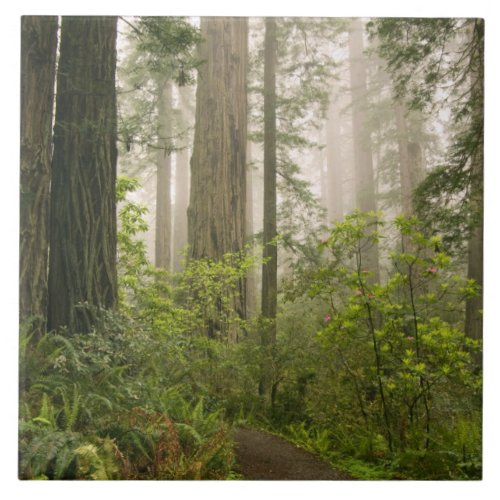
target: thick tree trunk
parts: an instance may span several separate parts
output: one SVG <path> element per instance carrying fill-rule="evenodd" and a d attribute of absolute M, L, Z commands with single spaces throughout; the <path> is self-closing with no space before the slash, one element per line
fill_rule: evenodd
<path fill-rule="evenodd" d="M 261 338 L 264 356 L 259 391 L 262 396 L 266 396 L 270 393 L 272 385 L 272 357 L 276 339 L 277 285 L 277 246 L 271 243 L 277 234 L 276 153 L 276 59 L 277 55 L 276 28 L 276 22 L 274 18 L 267 18 L 265 24 L 264 73 L 264 184 L 263 257 L 265 261 L 262 270 L 262 284 L 261 307 L 263 320 Z"/>
<path fill-rule="evenodd" d="M 470 67 L 472 72 L 471 85 L 471 99 L 473 106 L 473 121 L 477 131 L 478 146 L 472 159 L 472 174 L 470 200 L 473 215 L 477 220 L 468 244 L 468 278 L 474 280 L 480 287 L 478 295 L 468 300 L 466 306 L 465 333 L 473 339 L 482 339 L 483 333 L 483 321 L 482 317 L 483 299 L 483 212 L 484 195 L 483 193 L 484 167 L 483 136 L 484 96 L 484 22 L 480 18 L 469 21 L 471 25 L 471 36 L 475 49 L 470 56 Z"/>
<path fill-rule="evenodd" d="M 482 317 L 483 301 L 483 294 L 482 290 L 483 284 L 483 227 L 482 222 L 473 232 L 468 244 L 468 278 L 473 280 L 478 284 L 480 288 L 477 296 L 470 299 L 466 302 L 466 314 L 465 331 L 468 336 L 474 339 L 478 340 L 482 339 L 483 331 L 483 321 Z"/>
<path fill-rule="evenodd" d="M 71 333 L 91 331 L 98 308 L 114 308 L 117 298 L 116 255 L 116 206 L 115 193 L 117 152 L 116 147 L 116 102 L 115 79 L 116 53 L 116 17 L 62 17 L 61 44 L 57 86 L 56 118 L 51 179 L 50 247 L 49 270 L 49 329 L 67 326 Z"/>
<path fill-rule="evenodd" d="M 366 74 L 366 63 L 363 52 L 363 25 L 361 19 L 354 19 L 349 32 L 349 47 L 350 73 L 352 100 L 354 157 L 355 163 L 356 203 L 358 209 L 362 212 L 376 211 L 375 188 L 371 142 L 370 134 L 366 124 L 367 93 Z M 371 243 L 363 254 L 364 266 L 373 273 L 373 281 L 379 282 L 379 266 L 378 245 Z"/>
<path fill-rule="evenodd" d="M 199 48 L 199 57 L 205 63 L 200 67 L 196 97 L 195 130 L 191 167 L 190 203 L 188 211 L 188 239 L 190 246 L 190 257 L 196 259 L 207 257 L 218 261 L 225 253 L 242 251 L 245 243 L 247 110 L 247 18 L 202 18 L 200 27 L 203 40 Z M 238 294 L 234 298 L 235 309 L 240 317 L 245 318 L 245 283 L 241 280 Z"/>
<path fill-rule="evenodd" d="M 170 270 L 171 262 L 171 246 L 172 238 L 171 236 L 172 226 L 171 193 L 171 161 L 172 141 L 172 123 L 171 119 L 172 109 L 172 83 L 169 81 L 159 83 L 158 88 L 159 92 L 158 111 L 157 171 L 156 188 L 155 261 L 155 267 Z"/>
<path fill-rule="evenodd" d="M 341 151 L 341 126 L 340 107 L 333 94 L 330 97 L 326 129 L 327 138 L 326 143 L 327 167 L 327 190 L 328 196 L 327 200 L 328 222 L 337 221 L 341 221 L 343 217 L 343 169 Z"/>
<path fill-rule="evenodd" d="M 21 138 L 20 217 L 20 322 L 31 320 L 33 331 L 40 335 L 45 331 L 47 311 L 48 223 L 50 168 L 52 144 L 52 127 L 57 39 L 57 16 L 23 16 L 21 22 Z"/>

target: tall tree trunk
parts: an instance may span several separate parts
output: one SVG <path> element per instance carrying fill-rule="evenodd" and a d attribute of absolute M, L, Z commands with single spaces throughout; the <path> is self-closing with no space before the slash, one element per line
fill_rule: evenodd
<path fill-rule="evenodd" d="M 272 385 L 272 357 L 276 339 L 277 285 L 277 246 L 271 243 L 277 234 L 277 225 L 276 156 L 276 61 L 277 53 L 276 30 L 276 19 L 266 17 L 265 26 L 264 71 L 264 184 L 263 257 L 265 261 L 262 270 L 262 285 L 261 306 L 263 322 L 262 326 L 261 341 L 263 349 L 263 364 L 259 391 L 262 396 L 266 396 L 270 393 Z"/>
<path fill-rule="evenodd" d="M 189 149 L 185 148 L 176 152 L 175 204 L 174 213 L 174 226 L 173 259 L 174 271 L 179 272 L 182 268 L 183 257 L 182 253 L 188 242 L 187 213 L 189 202 Z"/>
<path fill-rule="evenodd" d="M 174 225 L 173 250 L 173 261 L 174 271 L 179 272 L 182 268 L 183 257 L 182 252 L 188 244 L 187 227 L 187 213 L 189 202 L 189 153 L 191 145 L 191 134 L 186 135 L 180 145 L 180 149 L 176 151 L 175 190 Z M 179 87 L 179 105 L 181 129 L 184 134 L 188 126 L 188 101 L 190 96 L 188 87 Z"/>
<path fill-rule="evenodd" d="M 172 141 L 172 122 L 171 118 L 172 110 L 172 81 L 160 82 L 158 88 L 159 92 L 158 111 L 158 136 L 156 198 L 155 267 L 170 270 L 171 260 L 171 233 L 172 227 L 171 192 L 171 161 Z"/>
<path fill-rule="evenodd" d="M 407 119 L 408 110 L 404 104 L 398 99 L 395 100 L 395 112 L 399 158 L 399 167 L 401 190 L 401 204 L 404 216 L 412 216 L 415 212 L 413 200 L 413 194 L 418 185 L 423 179 L 424 175 L 421 149 L 419 144 L 410 141 L 409 137 Z"/>
<path fill-rule="evenodd" d="M 246 236 L 248 242 L 252 242 L 254 235 L 254 220 L 253 207 L 254 203 L 253 194 L 253 166 L 252 143 L 247 140 L 247 157 L 246 180 Z M 257 279 L 255 269 L 251 268 L 248 273 L 246 282 L 247 316 L 252 317 L 257 313 L 257 300 L 256 293 Z"/>
<path fill-rule="evenodd" d="M 245 239 L 246 173 L 247 117 L 247 66 L 248 22 L 246 18 L 201 18 L 200 30 L 204 40 L 199 47 L 199 57 L 205 63 L 200 67 L 196 97 L 195 129 L 191 168 L 190 204 L 188 211 L 188 239 L 190 246 L 190 257 L 196 259 L 207 257 L 218 261 L 227 252 L 240 252 L 244 249 Z M 234 297 L 234 307 L 240 317 L 245 318 L 245 283 L 241 279 L 238 292 Z"/>
<path fill-rule="evenodd" d="M 56 120 L 54 131 L 54 149 L 51 178 L 50 238 L 48 319 L 50 330 L 66 325 L 70 332 L 89 332 L 96 320 L 95 314 L 99 308 L 114 308 L 117 298 L 116 253 L 116 198 L 115 193 L 117 153 L 116 146 L 116 101 L 115 80 L 116 58 L 116 17 L 71 17 L 62 18 L 60 55 L 57 84 Z"/>
<path fill-rule="evenodd" d="M 182 252 L 188 243 L 187 232 L 187 212 L 189 201 L 189 150 L 186 148 L 176 152 L 175 204 L 174 213 L 174 230 L 173 253 L 173 264 L 175 273 L 181 271 L 182 267 L 183 257 Z"/>
<path fill-rule="evenodd" d="M 363 22 L 359 19 L 354 19 L 351 24 L 351 28 L 349 32 L 349 47 L 350 73 L 352 100 L 354 157 L 355 165 L 356 199 L 357 208 L 363 212 L 376 211 L 375 189 L 373 163 L 370 133 L 366 125 L 367 91 L 366 63 L 363 52 Z M 370 244 L 364 253 L 363 258 L 365 265 L 373 274 L 373 281 L 379 282 L 379 267 L 378 244 Z"/>
<path fill-rule="evenodd" d="M 472 178 L 471 183 L 470 202 L 473 214 L 473 218 L 477 218 L 468 245 L 468 278 L 474 280 L 480 287 L 478 295 L 468 300 L 466 306 L 465 333 L 473 339 L 482 339 L 483 329 L 482 309 L 483 305 L 483 226 L 483 181 L 484 177 L 483 170 L 484 158 L 483 143 L 484 89 L 484 22 L 481 18 L 468 21 L 471 25 L 471 42 L 475 48 L 470 55 L 470 66 L 472 74 L 471 83 L 471 103 L 473 107 L 472 125 L 476 130 L 478 144 L 474 154 L 471 159 L 472 164 L 471 168 Z"/>
<path fill-rule="evenodd" d="M 328 222 L 339 221 L 343 219 L 343 203 L 342 199 L 343 193 L 343 169 L 341 151 L 341 128 L 340 105 L 335 99 L 333 92 L 330 98 L 326 129 L 327 138 L 326 142 L 328 199 L 327 200 Z"/>
<path fill-rule="evenodd" d="M 328 210 L 327 210 L 329 198 L 329 192 L 327 184 L 327 172 L 325 169 L 325 153 L 324 148 L 317 147 L 313 154 L 313 168 L 311 182 L 314 183 L 318 182 L 316 175 L 316 173 L 319 169 L 319 179 L 320 195 L 319 200 L 321 208 L 324 210 L 324 218 L 323 222 L 326 222 L 328 218 Z M 321 145 L 325 144 L 326 134 L 325 130 L 322 128 L 318 130 L 318 144 Z"/>
<path fill-rule="evenodd" d="M 48 221 L 51 152 L 52 146 L 52 127 L 57 39 L 57 16 L 23 16 L 21 22 L 21 145 L 20 158 L 21 162 L 20 193 L 20 322 L 30 320 L 32 329 L 39 335 L 45 331 L 47 311 Z"/>
<path fill-rule="evenodd" d="M 467 275 L 469 279 L 473 279 L 479 286 L 478 294 L 474 297 L 467 300 L 466 305 L 466 310 L 465 333 L 470 337 L 477 340 L 482 339 L 483 331 L 483 321 L 482 317 L 483 299 L 483 227 L 482 223 L 475 228 L 468 243 L 468 266 Z"/>

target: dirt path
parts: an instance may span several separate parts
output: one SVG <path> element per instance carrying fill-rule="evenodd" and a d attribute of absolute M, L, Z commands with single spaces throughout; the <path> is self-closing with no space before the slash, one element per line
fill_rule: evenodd
<path fill-rule="evenodd" d="M 333 469 L 325 462 L 316 456 L 278 437 L 268 433 L 250 429 L 238 428 L 235 432 L 235 451 L 237 463 L 235 470 L 243 475 L 243 479 L 256 480 L 348 480 L 353 478 L 344 473 Z"/>

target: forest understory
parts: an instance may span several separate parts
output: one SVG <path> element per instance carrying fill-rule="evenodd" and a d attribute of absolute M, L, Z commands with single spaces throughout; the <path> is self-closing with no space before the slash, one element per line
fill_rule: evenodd
<path fill-rule="evenodd" d="M 19 470 L 19 479 L 152 480 L 477 480 L 482 478 L 483 138 L 484 21 L 471 18 L 214 18 L 82 16 L 24 16 L 21 21 L 21 146 Z"/>

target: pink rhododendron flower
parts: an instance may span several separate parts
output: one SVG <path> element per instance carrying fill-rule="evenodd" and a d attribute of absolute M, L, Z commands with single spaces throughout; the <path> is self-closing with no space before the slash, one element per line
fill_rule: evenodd
<path fill-rule="evenodd" d="M 327 322 L 331 321 L 331 319 L 332 319 L 330 314 L 326 314 L 324 318 L 324 321 Z"/>
<path fill-rule="evenodd" d="M 414 337 L 412 336 L 407 336 L 406 339 L 410 341 L 413 341 L 414 339 Z"/>
<path fill-rule="evenodd" d="M 362 295 L 362 291 L 359 289 L 357 289 L 355 293 L 356 296 L 358 296 Z"/>
<path fill-rule="evenodd" d="M 433 273 L 433 274 L 438 272 L 438 268 L 434 266 L 430 266 L 427 270 L 427 272 L 432 273 Z"/>

